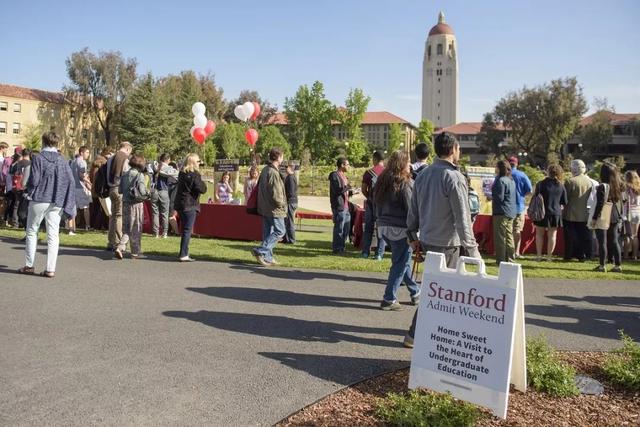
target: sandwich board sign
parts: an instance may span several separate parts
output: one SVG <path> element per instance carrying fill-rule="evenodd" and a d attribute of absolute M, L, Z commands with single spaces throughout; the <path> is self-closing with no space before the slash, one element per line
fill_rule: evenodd
<path fill-rule="evenodd" d="M 410 371 L 409 388 L 423 387 L 440 392 L 449 392 L 455 397 L 488 408 L 498 417 L 506 418 L 510 382 L 520 391 L 526 391 L 526 364 L 522 270 L 519 264 L 501 262 L 498 277 L 486 275 L 484 262 L 480 259 L 461 257 L 456 270 L 445 267 L 445 256 L 440 253 L 428 252 L 426 256 Z M 479 272 L 466 272 L 465 264 L 477 264 Z"/>

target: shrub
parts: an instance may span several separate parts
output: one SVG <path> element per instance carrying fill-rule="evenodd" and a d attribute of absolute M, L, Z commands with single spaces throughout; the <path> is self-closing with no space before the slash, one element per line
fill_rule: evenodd
<path fill-rule="evenodd" d="M 605 363 L 603 369 L 609 381 L 620 386 L 636 391 L 640 391 L 640 344 L 636 343 L 630 336 L 626 335 L 623 331 L 619 331 L 622 342 L 622 347 L 615 350 L 613 355 L 608 358 Z"/>
<path fill-rule="evenodd" d="M 575 383 L 575 370 L 571 367 L 561 362 L 543 337 L 538 337 L 527 340 L 527 375 L 529 384 L 534 390 L 546 393 L 555 396 L 562 397 L 578 395 L 579 391 Z"/>
<path fill-rule="evenodd" d="M 413 390 L 403 394 L 389 393 L 385 399 L 381 399 L 376 410 L 376 416 L 389 424 L 397 426 L 440 426 L 444 427 L 471 426 L 484 415 L 477 407 L 469 403 L 455 400 L 450 394 L 439 394 Z"/>
<path fill-rule="evenodd" d="M 536 184 L 540 181 L 544 179 L 545 175 L 541 170 L 535 168 L 528 165 L 519 165 L 517 168 L 528 176 L 534 188 Z"/>

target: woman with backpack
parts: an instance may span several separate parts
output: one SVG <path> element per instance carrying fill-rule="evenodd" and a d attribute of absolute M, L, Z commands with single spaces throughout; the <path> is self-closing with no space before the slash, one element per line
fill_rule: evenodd
<path fill-rule="evenodd" d="M 206 193 L 207 187 L 203 181 L 199 172 L 199 166 L 200 160 L 197 154 L 191 152 L 186 159 L 181 172 L 179 173 L 176 193 L 175 208 L 178 212 L 180 216 L 182 228 L 182 233 L 179 258 L 180 262 L 191 262 L 195 260 L 189 256 L 189 244 L 192 231 L 197 215 L 200 211 L 200 204 L 199 199 L 202 194 Z"/>
<path fill-rule="evenodd" d="M 596 204 L 592 206 L 589 216 L 589 228 L 595 230 L 596 237 L 598 245 L 599 259 L 599 264 L 593 271 L 606 272 L 605 263 L 607 259 L 608 250 L 612 253 L 615 266 L 610 270 L 613 272 L 621 272 L 621 250 L 620 243 L 621 227 L 623 219 L 623 192 L 621 180 L 619 174 L 615 165 L 605 162 L 602 166 L 600 172 L 600 179 L 601 183 L 596 190 Z"/>
<path fill-rule="evenodd" d="M 137 259 L 141 253 L 141 241 L 144 217 L 143 201 L 150 199 L 150 192 L 147 187 L 144 174 L 145 166 L 145 160 L 143 156 L 134 153 L 129 161 L 130 169 L 123 174 L 119 184 L 119 190 L 122 195 L 123 201 L 123 233 L 122 238 L 119 243 L 114 252 L 117 259 L 123 259 L 127 244 L 130 243 L 131 255 L 131 259 Z"/>
<path fill-rule="evenodd" d="M 546 260 L 551 261 L 553 252 L 555 248 L 558 228 L 562 226 L 562 212 L 567 203 L 567 197 L 565 188 L 563 184 L 564 179 L 562 166 L 556 164 L 551 164 L 547 170 L 547 177 L 538 183 L 535 190 L 534 198 L 541 194 L 544 208 L 544 217 L 539 220 L 535 220 L 534 224 L 536 228 L 536 235 L 535 239 L 536 243 L 537 261 L 545 261 L 542 257 L 545 234 L 547 239 L 547 256 Z"/>
<path fill-rule="evenodd" d="M 386 311 L 398 311 L 403 309 L 397 299 L 397 292 L 403 281 L 409 290 L 412 304 L 417 305 L 419 301 L 420 290 L 417 284 L 411 277 L 411 269 L 412 249 L 407 240 L 407 220 L 413 187 L 413 181 L 411 177 L 411 166 L 408 155 L 401 151 L 396 151 L 390 156 L 386 167 L 377 180 L 373 196 L 379 234 L 391 248 L 392 265 L 389 272 L 388 281 L 380 308 Z"/>

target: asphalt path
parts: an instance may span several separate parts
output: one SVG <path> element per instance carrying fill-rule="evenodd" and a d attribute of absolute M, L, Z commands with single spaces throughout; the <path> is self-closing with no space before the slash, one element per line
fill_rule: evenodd
<path fill-rule="evenodd" d="M 400 345 L 414 311 L 410 305 L 403 312 L 383 312 L 377 309 L 385 284 L 385 275 L 334 271 L 314 271 L 207 262 L 183 264 L 162 257 L 117 261 L 104 251 L 61 248 L 56 279 L 16 275 L 14 271 L 24 263 L 22 243 L 4 239 L 0 243 L 0 425 L 271 425 L 289 414 L 342 387 L 378 374 L 407 366 L 411 352 Z M 526 280 L 525 293 L 528 335 L 543 332 L 557 348 L 577 350 L 607 350 L 616 345 L 617 330 L 622 328 L 639 339 L 640 282 L 562 282 Z M 42 269 L 46 258 L 40 252 L 35 267 Z M 406 289 L 400 289 L 401 302 L 410 300 Z"/>

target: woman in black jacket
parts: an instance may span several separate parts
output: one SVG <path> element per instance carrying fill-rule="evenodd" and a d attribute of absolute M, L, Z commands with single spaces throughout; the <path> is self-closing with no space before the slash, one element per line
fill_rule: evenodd
<path fill-rule="evenodd" d="M 614 272 L 621 272 L 620 224 L 623 220 L 622 188 L 620 176 L 615 165 L 604 163 L 601 168 L 600 173 L 600 179 L 601 183 L 596 190 L 596 204 L 590 222 L 590 228 L 595 230 L 598 245 L 599 259 L 599 264 L 594 271 L 602 272 L 606 272 L 605 263 L 607 259 L 607 251 L 612 252 L 615 265 L 611 271 Z M 596 229 L 596 222 L 601 216 L 606 201 L 612 203 L 608 229 Z"/>
<path fill-rule="evenodd" d="M 402 308 L 397 299 L 397 292 L 403 281 L 410 292 L 411 302 L 414 306 L 418 304 L 420 291 L 418 286 L 411 276 L 411 267 L 412 249 L 407 240 L 407 217 L 411 199 L 413 183 L 411 176 L 411 166 L 408 155 L 401 151 L 396 151 L 390 157 L 385 169 L 377 180 L 373 196 L 377 221 L 378 233 L 392 250 L 392 262 L 384 295 L 380 306 L 382 310 L 389 311 L 401 310 Z"/>
<path fill-rule="evenodd" d="M 206 193 L 207 189 L 206 185 L 202 180 L 199 170 L 199 164 L 200 160 L 198 154 L 192 153 L 187 156 L 182 170 L 179 174 L 176 192 L 175 204 L 175 208 L 179 213 L 182 225 L 182 233 L 179 260 L 187 263 L 195 260 L 189 256 L 189 245 L 190 239 L 197 214 L 200 210 L 200 195 Z"/>

